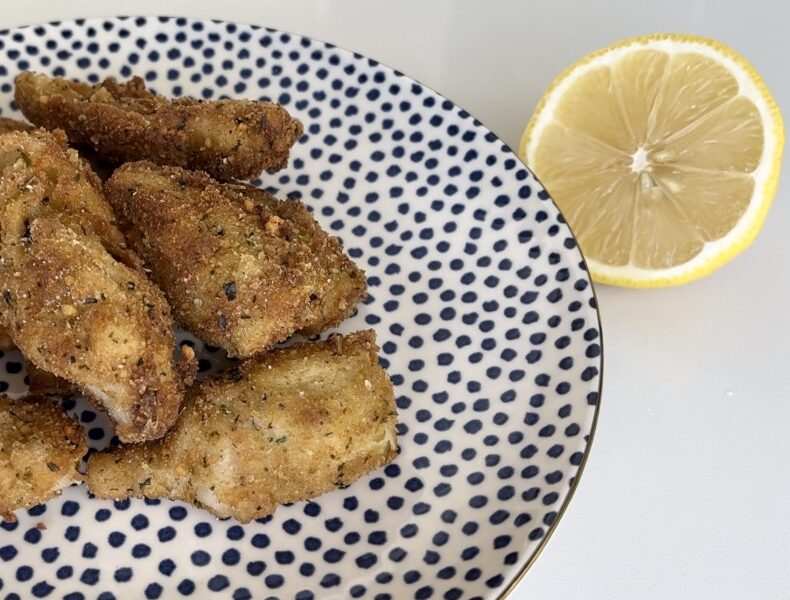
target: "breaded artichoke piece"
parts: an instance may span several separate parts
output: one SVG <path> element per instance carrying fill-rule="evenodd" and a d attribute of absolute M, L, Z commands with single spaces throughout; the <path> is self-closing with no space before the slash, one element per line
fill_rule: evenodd
<path fill-rule="evenodd" d="M 33 221 L 25 238 L 3 244 L 1 249 L 0 286 L 3 297 L 5 325 L 22 353 L 38 367 L 75 384 L 93 400 L 106 410 L 113 421 L 120 439 L 130 443 L 160 438 L 175 421 L 183 395 L 179 372 L 173 358 L 175 340 L 170 310 L 161 291 L 140 273 L 125 266 L 108 254 L 96 236 L 79 234 L 55 216 L 38 218 Z"/>
<path fill-rule="evenodd" d="M 4 117 L 0 117 L 0 134 L 16 131 L 30 131 L 36 128 L 35 127 L 25 122 L 10 118 Z M 10 351 L 15 347 L 13 341 L 7 331 L 0 326 L 0 351 Z"/>
<path fill-rule="evenodd" d="M 300 330 L 318 331 L 347 317 L 365 292 L 364 276 L 342 252 L 339 243 L 321 230 L 306 210 L 291 202 L 280 202 L 247 186 L 220 184 L 205 174 L 172 167 L 159 167 L 147 161 L 122 165 L 104 185 L 107 198 L 114 208 L 132 249 L 137 252 L 151 272 L 151 277 L 167 295 L 177 321 L 206 341 L 227 351 L 231 356 L 248 357 L 265 350 Z"/>
<path fill-rule="evenodd" d="M 161 440 L 92 455 L 89 459 L 86 480 L 92 493 L 101 498 L 118 499 L 129 497 L 171 498 L 196 504 L 221 517 L 232 517 L 243 523 L 271 514 L 279 504 L 312 498 L 353 481 L 393 460 L 397 451 L 395 402 L 391 381 L 378 363 L 374 332 L 365 331 L 320 342 L 298 344 L 262 355 L 212 379 L 199 383 L 187 392 L 188 397 L 176 427 Z"/>
<path fill-rule="evenodd" d="M 44 398 L 29 397 L 15 401 L 10 400 L 7 396 L 0 394 L 0 491 L 0 518 L 9 521 L 15 521 L 14 512 L 46 501 L 58 495 L 65 487 L 81 481 L 82 477 L 78 470 L 80 462 L 87 450 L 82 427 L 62 411 L 55 402 Z"/>
<path fill-rule="evenodd" d="M 15 99 L 25 116 L 36 125 L 51 129 L 64 129 L 72 143 L 93 149 L 99 158 L 114 165 L 145 159 L 161 164 L 203 170 L 220 180 L 255 178 L 264 170 L 278 170 L 286 165 L 290 149 L 302 134 L 302 125 L 279 104 L 250 100 L 232 100 L 204 101 L 191 98 L 167 99 L 145 90 L 143 79 L 135 77 L 123 84 L 109 78 L 94 86 L 31 72 L 23 72 L 16 78 Z"/>
<path fill-rule="evenodd" d="M 75 384 L 110 413 L 120 438 L 128 442 L 159 438 L 174 423 L 184 391 L 173 357 L 174 338 L 172 317 L 162 292 L 139 271 L 125 266 L 114 257 L 136 266 L 140 262 L 127 248 L 94 174 L 72 149 L 68 151 L 64 134 L 37 131 L 0 134 L 0 321 L 23 354 L 39 368 Z"/>

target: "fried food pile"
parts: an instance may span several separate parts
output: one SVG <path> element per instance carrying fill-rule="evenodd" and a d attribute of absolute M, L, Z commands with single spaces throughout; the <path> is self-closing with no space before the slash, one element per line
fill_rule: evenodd
<path fill-rule="evenodd" d="M 366 294 L 365 274 L 347 257 L 338 239 L 324 232 L 305 206 L 296 200 L 282 200 L 239 180 L 284 167 L 303 126 L 281 106 L 260 101 L 167 99 L 147 91 L 138 77 L 122 84 L 110 79 L 93 86 L 25 71 L 16 78 L 15 101 L 33 125 L 0 117 L 0 344 L 19 347 L 29 365 L 30 397 L 13 401 L 0 395 L 0 518 L 13 519 L 13 513 L 53 497 L 64 487 L 84 480 L 98 498 L 146 497 L 180 499 L 243 522 L 269 515 L 279 504 L 310 498 L 351 482 L 394 459 L 397 447 L 395 402 L 391 382 L 379 363 L 373 330 L 275 349 L 294 334 L 316 335 L 350 317 Z M 121 445 L 90 456 L 84 475 L 77 469 L 87 450 L 80 426 L 61 411 L 53 399 L 79 393 L 109 415 Z M 245 362 L 196 384 L 196 357 L 191 347 L 175 348 L 175 323 Z M 77 150 L 86 150 L 97 164 L 117 167 L 104 184 Z"/>

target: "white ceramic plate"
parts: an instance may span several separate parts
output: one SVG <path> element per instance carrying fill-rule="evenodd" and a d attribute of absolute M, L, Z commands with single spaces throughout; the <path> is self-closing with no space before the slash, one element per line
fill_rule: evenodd
<path fill-rule="evenodd" d="M 348 487 L 310 502 L 281 507 L 274 516 L 243 526 L 180 503 L 136 500 L 118 503 L 90 499 L 84 487 L 69 488 L 60 499 L 30 510 L 0 532 L 0 594 L 8 599 L 37 597 L 90 598 L 287 598 L 464 599 L 498 597 L 519 577 L 541 549 L 571 497 L 596 420 L 601 372 L 601 341 L 595 300 L 583 259 L 564 220 L 540 184 L 507 147 L 462 109 L 411 79 L 364 57 L 306 38 L 245 25 L 171 18 L 129 18 L 58 23 L 0 32 L 0 109 L 13 116 L 13 78 L 25 68 L 95 81 L 103 77 L 141 75 L 158 93 L 213 98 L 233 96 L 278 100 L 303 121 L 306 133 L 293 150 L 289 167 L 258 182 L 281 196 L 300 195 L 327 229 L 342 238 L 350 255 L 367 271 L 371 297 L 340 330 L 376 329 L 383 363 L 393 379 L 399 409 L 401 454 L 395 463 Z M 81 419 L 95 448 L 110 442 L 105 420 L 81 402 L 67 401 L 65 406 Z M 24 392 L 22 361 L 15 351 L 2 358 L 2 387 L 15 395 Z M 222 362 L 221 357 L 199 346 L 204 371 Z"/>

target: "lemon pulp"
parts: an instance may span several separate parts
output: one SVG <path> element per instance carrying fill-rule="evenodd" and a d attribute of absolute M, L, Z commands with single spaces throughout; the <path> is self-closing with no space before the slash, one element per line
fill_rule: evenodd
<path fill-rule="evenodd" d="M 522 157 L 542 180 L 572 226 L 596 280 L 627 285 L 679 283 L 710 272 L 754 237 L 774 190 L 783 137 L 781 119 L 773 99 L 749 65 L 710 40 L 680 36 L 650 36 L 628 40 L 584 59 L 557 80 L 541 103 L 522 140 Z"/>

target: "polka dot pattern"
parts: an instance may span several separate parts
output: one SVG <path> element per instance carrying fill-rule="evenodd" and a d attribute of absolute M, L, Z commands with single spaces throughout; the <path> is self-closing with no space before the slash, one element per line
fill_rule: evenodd
<path fill-rule="evenodd" d="M 158 93 L 214 98 L 240 96 L 279 101 L 305 123 L 305 134 L 295 147 L 288 168 L 255 181 L 278 195 L 300 197 L 328 230 L 341 237 L 349 254 L 366 269 L 371 295 L 341 331 L 375 327 L 381 347 L 381 361 L 391 375 L 397 399 L 401 453 L 395 463 L 354 484 L 313 501 L 281 507 L 273 516 L 242 526 L 177 502 L 133 500 L 113 503 L 89 498 L 83 487 L 70 487 L 60 498 L 19 515 L 19 522 L 0 524 L 0 596 L 7 598 L 223 597 L 228 598 L 495 598 L 542 545 L 566 502 L 583 461 L 596 414 L 601 373 L 601 341 L 595 299 L 583 261 L 569 229 L 541 185 L 505 145 L 466 112 L 420 84 L 369 59 L 305 38 L 246 25 L 168 18 L 122 18 L 59 23 L 0 32 L 0 113 L 13 116 L 12 90 L 15 73 L 26 68 L 91 80 L 140 74 Z M 105 448 L 113 439 L 106 417 L 81 400 L 67 400 L 63 407 L 84 424 L 92 449 Z M 0 356 L 0 388 L 15 396 L 26 389 L 24 367 L 17 351 Z M 221 353 L 182 332 L 179 337 L 195 346 L 202 376 L 229 363 Z"/>

